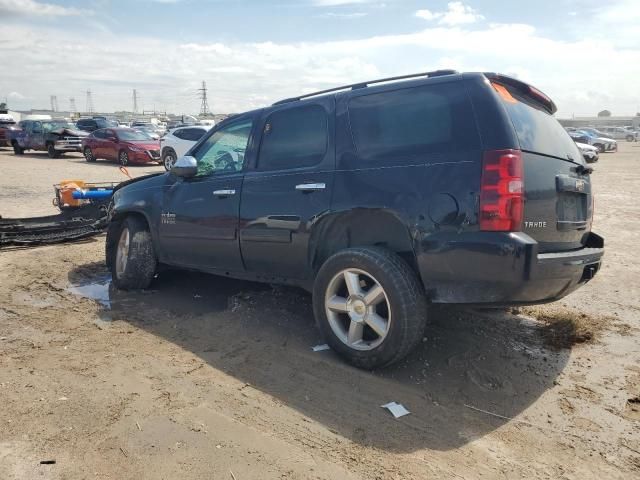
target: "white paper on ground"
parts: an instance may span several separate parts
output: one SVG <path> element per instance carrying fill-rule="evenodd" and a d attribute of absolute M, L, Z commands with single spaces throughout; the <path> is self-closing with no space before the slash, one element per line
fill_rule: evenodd
<path fill-rule="evenodd" d="M 410 412 L 402 405 L 395 402 L 391 402 L 381 406 L 382 408 L 386 408 L 392 413 L 395 418 L 397 418 L 410 414 Z"/>
<path fill-rule="evenodd" d="M 315 352 L 317 352 L 326 350 L 330 350 L 330 348 L 328 344 L 324 344 L 320 345 L 317 345 L 311 348 Z"/>

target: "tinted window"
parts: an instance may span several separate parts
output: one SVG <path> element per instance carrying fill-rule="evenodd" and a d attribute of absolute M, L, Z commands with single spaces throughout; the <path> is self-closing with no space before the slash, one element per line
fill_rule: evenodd
<path fill-rule="evenodd" d="M 93 135 L 95 138 L 104 139 L 107 137 L 106 132 L 105 130 L 97 130 L 93 132 Z"/>
<path fill-rule="evenodd" d="M 187 128 L 182 131 L 182 137 L 180 137 L 186 140 L 193 141 L 197 141 L 203 136 L 206 131 L 204 129 L 194 128 Z"/>
<path fill-rule="evenodd" d="M 323 159 L 327 149 L 328 129 L 328 119 L 326 111 L 320 105 L 309 105 L 275 112 L 268 117 L 264 127 L 258 162 L 258 169 L 263 170 L 272 170 L 311 166 L 317 164 Z"/>
<path fill-rule="evenodd" d="M 470 102 L 462 83 L 457 82 L 444 84 L 429 85 L 355 97 L 350 100 L 348 109 L 351 126 L 356 147 L 360 156 L 365 159 L 374 159 L 392 154 L 397 155 L 411 155 L 469 150 L 479 147 L 479 139 Z"/>
<path fill-rule="evenodd" d="M 547 112 L 526 98 L 522 97 L 515 91 L 505 86 L 510 95 L 500 94 L 514 126 L 522 150 L 533 152 L 565 159 L 569 157 L 575 162 L 583 163 L 583 158 L 573 140 L 556 119 Z"/>
<path fill-rule="evenodd" d="M 180 139 L 185 139 L 185 129 L 179 129 L 175 131 L 174 130 L 173 135 L 176 137 Z"/>

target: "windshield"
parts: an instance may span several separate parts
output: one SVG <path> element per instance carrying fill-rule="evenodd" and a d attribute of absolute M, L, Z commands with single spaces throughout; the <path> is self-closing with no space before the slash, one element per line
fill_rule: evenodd
<path fill-rule="evenodd" d="M 137 130 L 121 130 L 117 131 L 117 135 L 120 140 L 127 141 L 147 141 L 152 139 L 148 134 L 143 131 Z"/>
<path fill-rule="evenodd" d="M 42 123 L 44 132 L 48 132 L 64 128 L 68 128 L 73 129 L 76 127 L 74 125 L 66 121 L 47 121 Z"/>

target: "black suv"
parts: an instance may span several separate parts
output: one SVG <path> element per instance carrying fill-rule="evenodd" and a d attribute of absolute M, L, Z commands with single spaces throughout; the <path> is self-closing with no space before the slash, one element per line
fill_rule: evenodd
<path fill-rule="evenodd" d="M 315 318 L 329 345 L 354 365 L 369 368 L 391 364 L 406 355 L 423 338 L 429 303 L 492 305 L 534 304 L 558 300 L 593 278 L 601 263 L 604 239 L 591 232 L 593 205 L 589 168 L 572 140 L 552 115 L 557 108 L 545 94 L 523 82 L 499 74 L 440 71 L 357 84 L 280 101 L 272 106 L 231 117 L 209 131 L 169 173 L 130 181 L 114 192 L 105 254 L 116 286 L 124 290 L 148 287 L 160 263 L 234 277 L 299 285 L 313 292 Z"/>

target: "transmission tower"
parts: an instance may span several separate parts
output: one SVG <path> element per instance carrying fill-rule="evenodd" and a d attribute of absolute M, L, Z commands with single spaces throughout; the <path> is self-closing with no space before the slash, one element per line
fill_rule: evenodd
<path fill-rule="evenodd" d="M 133 113 L 137 113 L 138 111 L 138 101 L 137 90 L 135 89 L 133 89 Z"/>
<path fill-rule="evenodd" d="M 74 97 L 70 97 L 72 98 L 69 98 L 69 104 L 70 112 L 74 113 L 78 110 L 76 110 L 75 98 Z"/>
<path fill-rule="evenodd" d="M 57 96 L 55 95 L 51 95 L 50 98 L 51 107 L 51 111 L 56 112 L 58 111 Z"/>
<path fill-rule="evenodd" d="M 202 88 L 198 89 L 200 93 L 200 97 L 202 101 L 201 104 L 200 115 L 201 115 L 205 116 L 210 114 L 208 102 L 207 97 L 207 90 L 206 83 L 204 80 L 202 83 Z"/>
<path fill-rule="evenodd" d="M 92 98 L 92 94 L 91 90 L 87 90 L 86 93 L 86 112 L 88 113 L 92 113 L 94 112 L 94 108 Z"/>

